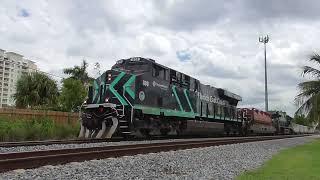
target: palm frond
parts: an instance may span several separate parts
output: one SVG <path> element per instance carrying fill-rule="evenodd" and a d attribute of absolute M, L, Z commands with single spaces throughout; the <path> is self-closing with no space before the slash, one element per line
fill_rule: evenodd
<path fill-rule="evenodd" d="M 300 95 L 299 93 L 298 97 L 300 96 L 304 96 L 306 97 L 314 95 L 318 93 L 319 91 L 320 93 L 320 81 L 316 80 L 311 80 L 313 81 L 309 81 L 303 82 L 298 84 L 298 87 L 300 91 Z"/>
<path fill-rule="evenodd" d="M 306 74 L 309 74 L 315 77 L 320 77 L 320 70 L 313 68 L 309 66 L 305 66 L 303 67 L 302 76 L 308 75 Z"/>
<path fill-rule="evenodd" d="M 82 63 L 81 70 L 82 68 L 85 72 L 88 66 L 88 64 L 85 59 L 84 59 Z"/>
<path fill-rule="evenodd" d="M 74 73 L 74 68 L 65 68 L 64 70 L 63 68 L 63 73 L 67 74 L 71 74 Z"/>
<path fill-rule="evenodd" d="M 312 104 L 313 100 L 313 97 L 311 97 L 307 98 L 307 99 L 303 101 L 304 100 L 299 100 L 299 105 L 300 105 L 296 112 L 296 114 L 309 114 Z"/>
<path fill-rule="evenodd" d="M 316 53 L 312 54 L 314 55 L 311 55 L 310 59 L 308 60 L 312 62 L 318 62 L 316 63 L 320 64 L 320 55 Z"/>

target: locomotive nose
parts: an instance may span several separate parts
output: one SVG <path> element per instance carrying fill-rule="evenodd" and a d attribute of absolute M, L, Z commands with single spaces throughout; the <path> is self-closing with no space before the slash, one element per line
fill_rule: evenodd
<path fill-rule="evenodd" d="M 96 104 L 111 103 L 119 105 L 126 105 L 130 104 L 133 100 L 135 95 L 134 86 L 135 79 L 135 75 L 129 74 L 121 71 L 113 70 L 108 70 L 98 78 L 94 80 L 93 84 L 89 89 L 89 94 L 87 104 Z"/>

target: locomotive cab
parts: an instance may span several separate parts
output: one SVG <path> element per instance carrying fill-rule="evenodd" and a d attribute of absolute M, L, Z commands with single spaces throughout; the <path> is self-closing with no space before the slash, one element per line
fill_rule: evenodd
<path fill-rule="evenodd" d="M 136 93 L 135 89 L 137 76 L 144 74 L 152 74 L 151 67 L 154 60 L 147 59 L 136 57 L 137 58 L 124 59 L 118 60 L 115 65 L 112 66 L 111 70 L 108 70 L 98 77 L 89 88 L 87 101 L 83 106 L 83 111 L 81 115 L 81 128 L 79 137 L 94 138 L 101 138 L 105 137 L 110 138 L 115 133 L 117 129 L 122 128 L 122 133 L 129 132 L 129 127 L 132 123 L 133 109 L 135 102 Z"/>
<path fill-rule="evenodd" d="M 113 65 L 111 69 L 114 70 L 118 70 L 133 74 L 137 74 L 146 73 L 151 71 L 151 66 L 153 61 L 154 63 L 154 60 L 145 59 L 137 57 L 136 58 L 124 59 L 118 60 L 115 65 Z"/>

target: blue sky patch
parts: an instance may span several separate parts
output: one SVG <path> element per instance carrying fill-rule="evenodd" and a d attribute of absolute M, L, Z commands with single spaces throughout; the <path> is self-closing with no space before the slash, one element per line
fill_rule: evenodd
<path fill-rule="evenodd" d="M 29 17 L 30 15 L 30 13 L 25 9 L 21 9 L 20 8 L 19 13 L 18 15 L 22 17 Z"/>
<path fill-rule="evenodd" d="M 191 54 L 186 50 L 180 50 L 182 51 L 177 51 L 176 54 L 177 58 L 181 61 L 183 62 L 187 61 L 191 59 Z"/>

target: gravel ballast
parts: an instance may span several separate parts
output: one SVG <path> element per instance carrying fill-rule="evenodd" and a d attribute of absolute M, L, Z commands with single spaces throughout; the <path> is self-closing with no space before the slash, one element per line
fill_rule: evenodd
<path fill-rule="evenodd" d="M 9 147 L 0 147 L 0 153 L 23 152 L 30 151 L 50 150 L 59 149 L 84 148 L 94 147 L 111 146 L 123 145 L 136 144 L 143 144 L 152 143 L 163 142 L 174 141 L 178 141 L 181 139 L 170 139 L 168 140 L 153 140 L 133 141 L 129 141 L 109 142 L 92 143 L 72 144 L 61 144 L 43 145 L 29 146 Z"/>
<path fill-rule="evenodd" d="M 53 166 L 45 166 L 37 169 L 17 170 L 0 174 L 0 179 L 232 179 L 237 175 L 246 170 L 250 170 L 260 166 L 273 155 L 283 149 L 303 144 L 310 141 L 315 138 L 319 138 L 319 136 L 304 137 L 256 142 L 218 146 L 212 147 L 183 150 L 148 154 L 143 155 L 127 156 L 119 158 L 112 158 L 101 160 L 95 160 L 78 163 L 70 163 L 65 165 Z"/>

